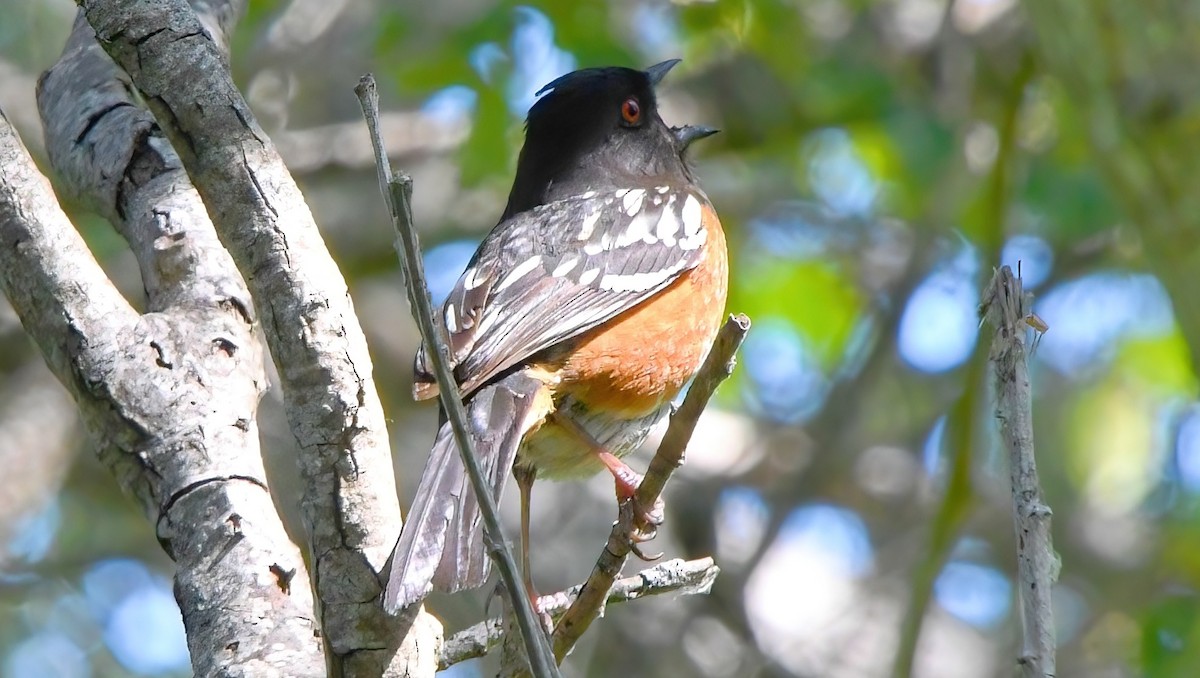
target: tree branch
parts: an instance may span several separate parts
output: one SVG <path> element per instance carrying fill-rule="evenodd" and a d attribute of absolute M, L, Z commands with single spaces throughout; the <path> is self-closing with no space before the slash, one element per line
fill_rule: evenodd
<path fill-rule="evenodd" d="M 1014 276 L 1010 267 L 1002 266 L 994 275 L 985 292 L 982 305 L 987 321 L 995 327 L 989 358 L 995 379 L 997 406 L 996 412 L 1002 440 L 1009 454 L 1013 501 L 1013 515 L 1017 541 L 1018 592 L 1022 607 L 1023 645 L 1018 661 L 1022 674 L 1030 678 L 1052 678 L 1055 674 L 1055 630 L 1051 596 L 1060 565 L 1053 547 L 1051 532 L 1051 510 L 1044 502 L 1037 473 L 1032 426 L 1032 401 L 1025 345 L 1029 301 L 1023 291 L 1021 279 Z"/>
<path fill-rule="evenodd" d="M 110 325 L 68 343 L 65 350 L 76 369 L 68 371 L 48 360 L 59 378 L 75 395 L 100 458 L 124 488 L 140 502 L 165 550 L 176 562 L 175 590 L 186 627 L 194 671 L 203 676 L 233 669 L 308 675 L 323 675 L 319 643 L 314 640 L 311 593 L 305 588 L 292 591 L 288 579 L 306 568 L 274 511 L 262 466 L 255 415 L 265 382 L 261 351 L 252 330 L 249 295 L 227 253 L 216 240 L 204 208 L 154 121 L 133 99 L 126 78 L 97 46 L 92 29 L 79 17 L 60 60 L 39 80 L 38 99 L 51 158 L 69 190 L 107 215 L 133 248 L 142 271 L 151 312 L 138 318 L 131 308 L 116 314 L 105 308 L 104 294 L 88 294 L 95 311 L 110 316 Z M 63 261 L 93 261 L 81 242 L 78 249 L 50 248 Z M 230 4 L 211 25 L 230 27 L 244 3 Z M 102 359 L 89 359 L 90 349 L 108 343 L 112 347 Z M 56 338 L 30 329 L 45 352 Z M 38 320 L 27 311 L 21 314 L 27 327 Z M 69 223 L 57 227 L 75 237 Z M 54 267 L 49 258 L 39 266 Z"/>
<path fill-rule="evenodd" d="M 398 621 L 384 614 L 377 600 L 382 590 L 379 574 L 395 539 L 400 520 L 384 417 L 375 389 L 365 338 L 355 316 L 344 279 L 326 249 L 300 191 L 232 81 L 222 52 L 183 0 L 85 0 L 81 4 L 103 47 L 129 75 L 172 143 L 210 212 L 218 235 L 244 274 L 264 322 L 262 326 L 280 375 L 289 423 L 300 447 L 299 464 L 305 485 L 300 507 L 312 555 L 311 569 L 323 635 L 332 661 L 331 674 L 396 674 L 409 670 L 401 665 L 407 652 L 394 652 L 403 632 Z M 426 637 L 419 644 L 427 648 L 434 643 Z"/>
<path fill-rule="evenodd" d="M 244 316 L 249 326 L 252 307 L 249 293 L 231 257 L 218 240 L 202 200 L 190 182 L 175 151 L 151 115 L 134 98 L 126 74 L 116 66 L 96 41 L 94 30 L 79 13 L 61 57 L 39 80 L 36 99 L 44 124 L 47 152 L 67 191 L 106 217 L 129 243 L 137 259 L 150 311 L 160 311 L 175 307 L 220 306 Z"/>
<path fill-rule="evenodd" d="M 257 454 L 242 454 L 247 445 L 256 453 L 257 433 L 252 421 L 261 383 L 251 376 L 262 368 L 257 343 L 245 341 L 249 327 L 226 312 L 209 316 L 202 312 L 138 316 L 117 293 L 59 207 L 45 179 L 37 171 L 6 121 L 0 118 L 0 262 L 4 290 L 57 377 L 74 395 L 100 458 L 155 523 L 160 542 L 177 563 L 176 590 L 188 631 L 194 669 L 199 674 L 221 673 L 234 665 L 268 673 L 292 665 L 295 675 L 316 675 L 305 670 L 319 654 L 312 639 L 311 603 L 306 592 L 286 596 L 270 565 L 293 571 L 303 568 L 299 556 L 276 519 Z"/>
<path fill-rule="evenodd" d="M 605 604 L 626 602 L 650 596 L 669 594 L 688 595 L 708 594 L 720 571 L 710 557 L 690 561 L 677 559 L 663 562 L 629 577 L 618 579 L 608 593 Z M 505 619 L 493 618 L 469 627 L 447 639 L 439 659 L 438 668 L 444 670 L 457 663 L 484 655 L 502 642 L 505 636 Z M 553 618 L 561 616 L 578 597 L 583 588 L 582 584 L 557 593 L 538 597 L 538 608 Z"/>
<path fill-rule="evenodd" d="M 530 666 L 535 676 L 556 676 L 558 672 L 545 635 L 521 583 L 515 560 L 501 526 L 497 504 L 481 468 L 469 428 L 461 394 L 450 367 L 448 350 L 437 327 L 425 278 L 419 243 L 411 212 L 412 180 L 406 175 L 394 177 L 380 132 L 377 88 L 373 75 L 366 74 L 355 88 L 372 139 L 381 191 L 385 197 L 396 235 L 396 244 L 412 311 L 426 346 L 432 348 L 429 355 L 439 386 L 439 398 L 450 423 L 482 515 L 489 554 L 496 564 L 514 609 Z"/>
<path fill-rule="evenodd" d="M 745 314 L 731 317 L 721 329 L 705 361 L 678 410 L 672 413 L 667 431 L 637 492 L 636 501 L 640 506 L 654 506 L 673 471 L 683 463 L 684 454 L 698 419 L 718 385 L 732 374 L 735 364 L 735 355 L 750 327 L 750 320 Z M 620 507 L 619 518 L 590 576 L 581 589 L 577 598 L 558 623 L 553 634 L 555 658 L 561 662 L 600 613 L 612 587 L 632 549 L 628 537 L 633 520 L 632 501 L 627 501 Z"/>
<path fill-rule="evenodd" d="M 984 338 L 981 332 L 976 338 L 963 381 L 964 389 L 947 416 L 944 438 L 949 460 L 945 490 L 933 519 L 928 545 L 912 576 L 911 597 L 900 628 L 900 635 L 891 673 L 898 678 L 910 678 L 915 670 L 917 648 L 936 580 L 947 560 L 976 500 L 971 475 L 972 453 L 977 436 L 979 402 L 978 394 L 986 382 L 986 366 L 983 357 Z M 1027 91 L 1027 86 L 1035 74 L 1034 61 L 1023 51 L 1017 69 L 1009 88 L 1001 121 L 998 153 L 989 177 L 980 208 L 983 218 L 979 256 L 982 261 L 994 261 L 1000 256 L 1011 191 L 1014 155 L 1017 148 L 1020 113 Z"/>

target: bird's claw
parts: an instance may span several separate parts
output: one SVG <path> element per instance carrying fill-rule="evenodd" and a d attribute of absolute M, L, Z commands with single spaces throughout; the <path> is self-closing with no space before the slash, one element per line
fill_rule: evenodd
<path fill-rule="evenodd" d="M 645 562 L 654 562 L 660 560 L 665 553 L 661 552 L 654 554 L 647 554 L 643 552 L 638 544 L 631 539 L 629 546 L 632 553 L 641 560 Z"/>
<path fill-rule="evenodd" d="M 647 554 L 638 546 L 655 538 L 657 534 L 657 529 L 665 520 L 664 503 L 661 498 L 657 499 L 650 509 L 642 508 L 635 496 L 631 496 L 621 503 L 621 522 L 625 527 L 626 535 L 630 551 L 640 559 L 647 562 L 658 561 L 664 553 Z"/>

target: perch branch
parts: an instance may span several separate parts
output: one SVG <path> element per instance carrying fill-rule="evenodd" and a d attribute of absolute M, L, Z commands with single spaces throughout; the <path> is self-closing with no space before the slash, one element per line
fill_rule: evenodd
<path fill-rule="evenodd" d="M 450 369 L 447 349 L 437 328 L 424 273 L 418 238 L 412 219 L 411 206 L 412 180 L 406 175 L 394 176 L 379 131 L 378 93 L 373 75 L 366 74 L 355 88 L 373 142 L 379 181 L 387 203 L 396 237 L 396 245 L 406 284 L 411 307 L 430 357 L 438 383 L 441 403 L 449 421 L 480 508 L 489 554 L 495 562 L 514 609 L 530 666 L 535 676 L 558 676 L 558 671 L 546 637 L 521 583 L 516 563 L 502 529 L 497 505 L 478 460 L 458 385 Z"/>
<path fill-rule="evenodd" d="M 1055 674 L 1055 632 L 1051 592 L 1058 577 L 1059 562 L 1053 547 L 1051 532 L 1051 510 L 1044 502 L 1037 473 L 1032 426 L 1032 401 L 1025 343 L 1028 325 L 1033 317 L 1028 311 L 1029 304 L 1019 277 L 1014 276 L 1010 267 L 1002 266 L 994 275 L 985 292 L 982 305 L 987 321 L 996 328 L 989 357 L 994 377 L 997 402 L 996 416 L 1004 446 L 1008 452 L 1012 487 L 1014 527 L 1016 532 L 1019 593 L 1022 609 L 1023 641 L 1018 662 L 1022 675 L 1028 678 L 1052 678 Z"/>
<path fill-rule="evenodd" d="M 677 559 L 657 564 L 632 576 L 617 580 L 609 592 L 605 603 L 620 603 L 651 596 L 668 594 L 689 595 L 707 595 L 720 571 L 710 557 L 689 561 Z M 493 618 L 469 627 L 447 639 L 439 659 L 438 670 L 444 670 L 457 663 L 482 656 L 501 643 L 504 637 L 504 619 Z M 582 584 L 557 593 L 543 596 L 538 599 L 538 608 L 553 618 L 560 617 L 578 597 L 583 588 Z"/>
<path fill-rule="evenodd" d="M 735 355 L 750 327 L 750 320 L 745 314 L 731 317 L 721 329 L 705 361 L 678 410 L 672 413 L 667 431 L 637 492 L 636 503 L 642 506 L 654 506 L 674 470 L 682 464 L 685 451 L 699 417 L 716 388 L 731 374 L 735 364 Z M 619 517 L 593 570 L 573 603 L 556 626 L 553 636 L 555 658 L 561 661 L 600 613 L 612 587 L 632 549 L 628 537 L 633 518 L 632 501 L 626 501 L 621 506 Z"/>

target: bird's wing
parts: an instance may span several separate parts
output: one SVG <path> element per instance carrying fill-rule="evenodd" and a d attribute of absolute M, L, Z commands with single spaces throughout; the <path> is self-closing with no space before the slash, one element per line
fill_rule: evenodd
<path fill-rule="evenodd" d="M 648 299 L 701 262 L 707 235 L 703 222 L 705 196 L 697 190 L 663 186 L 601 193 L 590 192 L 535 208 L 502 222 L 488 235 L 442 307 L 443 319 L 455 374 L 466 395 L 506 369 L 543 350 L 589 330 Z M 437 392 L 423 350 L 416 355 L 417 397 L 431 397 Z"/>

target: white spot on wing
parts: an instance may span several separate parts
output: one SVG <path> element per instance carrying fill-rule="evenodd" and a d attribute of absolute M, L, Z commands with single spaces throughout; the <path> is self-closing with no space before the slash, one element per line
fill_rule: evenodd
<path fill-rule="evenodd" d="M 683 224 L 684 238 L 680 239 L 678 245 L 681 249 L 688 250 L 698 249 L 705 243 L 707 234 L 703 226 L 702 208 L 697 198 L 693 194 L 688 194 L 683 207 L 681 216 Z"/>
<path fill-rule="evenodd" d="M 623 198 L 631 189 L 618 189 L 615 193 L 615 198 Z"/>
<path fill-rule="evenodd" d="M 581 229 L 577 240 L 586 240 L 591 237 L 600 216 L 601 212 L 597 209 L 585 216 L 581 225 Z"/>
<path fill-rule="evenodd" d="M 581 199 L 585 200 L 594 198 L 597 194 L 597 192 L 593 190 L 590 190 L 583 193 L 578 196 Z"/>
<path fill-rule="evenodd" d="M 586 255 L 594 256 L 610 249 L 613 243 L 612 238 L 610 233 L 605 232 L 601 234 L 599 241 L 591 242 L 584 246 L 583 250 Z"/>
<path fill-rule="evenodd" d="M 665 185 L 656 187 L 655 191 L 659 194 L 666 194 L 670 189 L 670 187 Z"/>
<path fill-rule="evenodd" d="M 477 268 L 472 268 L 465 272 L 464 277 L 464 289 L 469 290 L 477 288 L 486 280 L 486 276 L 481 275 L 481 269 Z"/>
<path fill-rule="evenodd" d="M 672 195 L 663 211 L 655 229 L 655 233 L 656 237 L 669 247 L 675 246 L 676 242 L 675 234 L 679 231 L 680 224 L 674 209 L 674 203 L 675 199 Z"/>
<path fill-rule="evenodd" d="M 498 292 L 503 290 L 510 286 L 536 268 L 541 262 L 541 255 L 535 255 L 517 266 L 496 286 L 495 291 Z"/>
<path fill-rule="evenodd" d="M 656 271 L 630 274 L 608 274 L 603 277 L 600 282 L 601 289 L 617 292 L 639 292 L 652 289 L 662 284 L 683 267 L 686 262 L 682 260 L 668 268 Z"/>
<path fill-rule="evenodd" d="M 445 325 L 449 332 L 454 333 L 458 331 L 456 314 L 454 305 L 452 304 L 447 304 L 444 315 Z"/>
<path fill-rule="evenodd" d="M 623 205 L 625 213 L 629 216 L 634 217 L 640 211 L 645 195 L 645 190 L 641 189 L 634 189 L 627 192 L 623 198 Z"/>
<path fill-rule="evenodd" d="M 682 217 L 685 235 L 692 236 L 696 233 L 702 231 L 702 210 L 699 202 L 693 194 L 688 194 L 685 201 L 682 211 Z"/>
<path fill-rule="evenodd" d="M 591 283 L 599 276 L 600 270 L 599 268 L 595 268 L 583 272 L 580 276 L 579 281 L 582 284 L 586 285 Z"/>
<path fill-rule="evenodd" d="M 552 272 L 552 277 L 562 277 L 575 268 L 579 261 L 578 257 L 573 257 L 563 260 Z"/>
<path fill-rule="evenodd" d="M 694 250 L 700 247 L 706 242 L 707 234 L 705 230 L 701 229 L 696 233 L 691 234 L 678 241 L 678 248 L 685 250 Z"/>
<path fill-rule="evenodd" d="M 658 240 L 651 231 L 651 225 L 649 217 L 644 213 L 639 213 L 618 237 L 615 242 L 616 247 L 625 247 L 640 241 L 645 241 L 649 244 L 653 244 Z"/>

